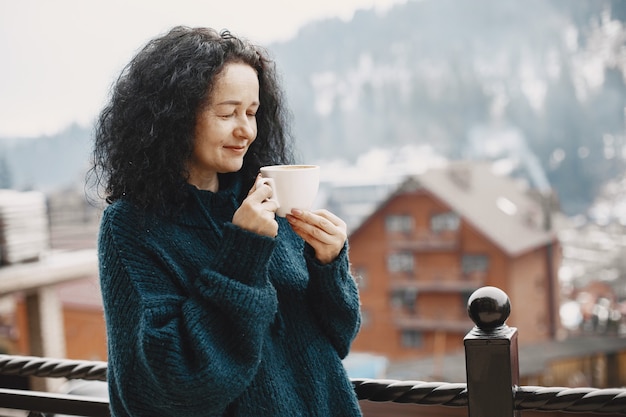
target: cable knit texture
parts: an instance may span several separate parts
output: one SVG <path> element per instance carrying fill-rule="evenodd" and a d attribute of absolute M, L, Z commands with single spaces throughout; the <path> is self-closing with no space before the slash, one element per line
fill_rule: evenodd
<path fill-rule="evenodd" d="M 139 212 L 128 202 L 120 200 L 105 209 L 99 239 L 100 273 L 108 336 L 109 362 L 108 378 L 111 409 L 113 417 L 272 416 L 361 416 L 354 390 L 340 361 L 346 356 L 360 324 L 358 293 L 348 267 L 347 244 L 334 262 L 324 266 L 315 260 L 312 249 L 299 238 L 284 219 L 278 217 L 279 233 L 276 238 L 263 237 L 236 227 L 230 221 L 237 206 L 239 190 L 237 184 L 229 189 L 213 193 L 189 187 L 189 201 L 176 217 Z"/>

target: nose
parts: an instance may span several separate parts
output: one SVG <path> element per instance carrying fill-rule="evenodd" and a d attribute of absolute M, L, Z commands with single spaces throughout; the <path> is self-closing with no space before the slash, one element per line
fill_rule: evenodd
<path fill-rule="evenodd" d="M 242 138 L 253 139 L 256 135 L 256 120 L 254 117 L 250 117 L 246 115 L 239 118 L 239 121 L 235 130 L 235 135 Z"/>

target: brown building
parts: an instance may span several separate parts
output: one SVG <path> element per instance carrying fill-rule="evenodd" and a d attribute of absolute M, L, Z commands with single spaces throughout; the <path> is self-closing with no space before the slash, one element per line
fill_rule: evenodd
<path fill-rule="evenodd" d="M 350 236 L 350 254 L 354 273 L 359 281 L 363 316 L 362 328 L 353 345 L 353 350 L 384 355 L 391 360 L 442 354 L 462 349 L 463 336 L 473 327 L 466 310 L 467 300 L 473 291 L 482 286 L 495 286 L 506 292 L 511 299 L 512 311 L 507 324 L 520 328 L 520 344 L 553 339 L 559 326 L 558 315 L 557 270 L 560 263 L 560 250 L 556 235 L 550 228 L 550 216 L 543 208 L 551 206 L 509 177 L 494 173 L 490 164 L 453 163 L 445 168 L 430 170 L 420 175 L 407 178 Z"/>

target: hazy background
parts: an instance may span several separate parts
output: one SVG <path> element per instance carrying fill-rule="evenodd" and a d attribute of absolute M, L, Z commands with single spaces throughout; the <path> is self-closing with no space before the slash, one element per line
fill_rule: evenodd
<path fill-rule="evenodd" d="M 229 29 L 268 47 L 276 59 L 294 116 L 294 129 L 301 161 L 321 163 L 330 178 L 380 179 L 381 172 L 410 173 L 444 160 L 492 160 L 541 191 L 555 190 L 564 213 L 605 222 L 615 219 L 626 225 L 625 134 L 626 2 L 619 0 L 416 0 L 394 1 L 353 0 L 306 2 L 280 1 L 178 2 L 8 1 L 0 1 L 0 187 L 48 190 L 83 185 L 92 138 L 92 122 L 105 101 L 108 89 L 122 67 L 145 41 L 177 24 L 202 25 Z"/>
<path fill-rule="evenodd" d="M 137 49 L 149 39 L 175 25 L 208 26 L 219 30 L 226 28 L 237 34 L 263 44 L 292 38 L 300 27 L 314 19 L 333 18 L 350 19 L 358 8 L 375 8 L 383 10 L 400 0 L 319 0 L 311 1 L 271 0 L 206 0 L 202 1 L 186 0 L 169 1 L 157 0 L 0 0 L 0 137 L 20 137 L 56 133 L 71 123 L 89 124 L 102 105 L 109 87 L 115 77 Z"/>

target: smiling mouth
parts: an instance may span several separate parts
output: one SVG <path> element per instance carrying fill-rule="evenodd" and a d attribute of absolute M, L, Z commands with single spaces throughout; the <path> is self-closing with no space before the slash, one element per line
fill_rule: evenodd
<path fill-rule="evenodd" d="M 246 146 L 225 146 L 225 149 L 237 152 L 241 152 L 245 150 L 246 148 Z"/>

